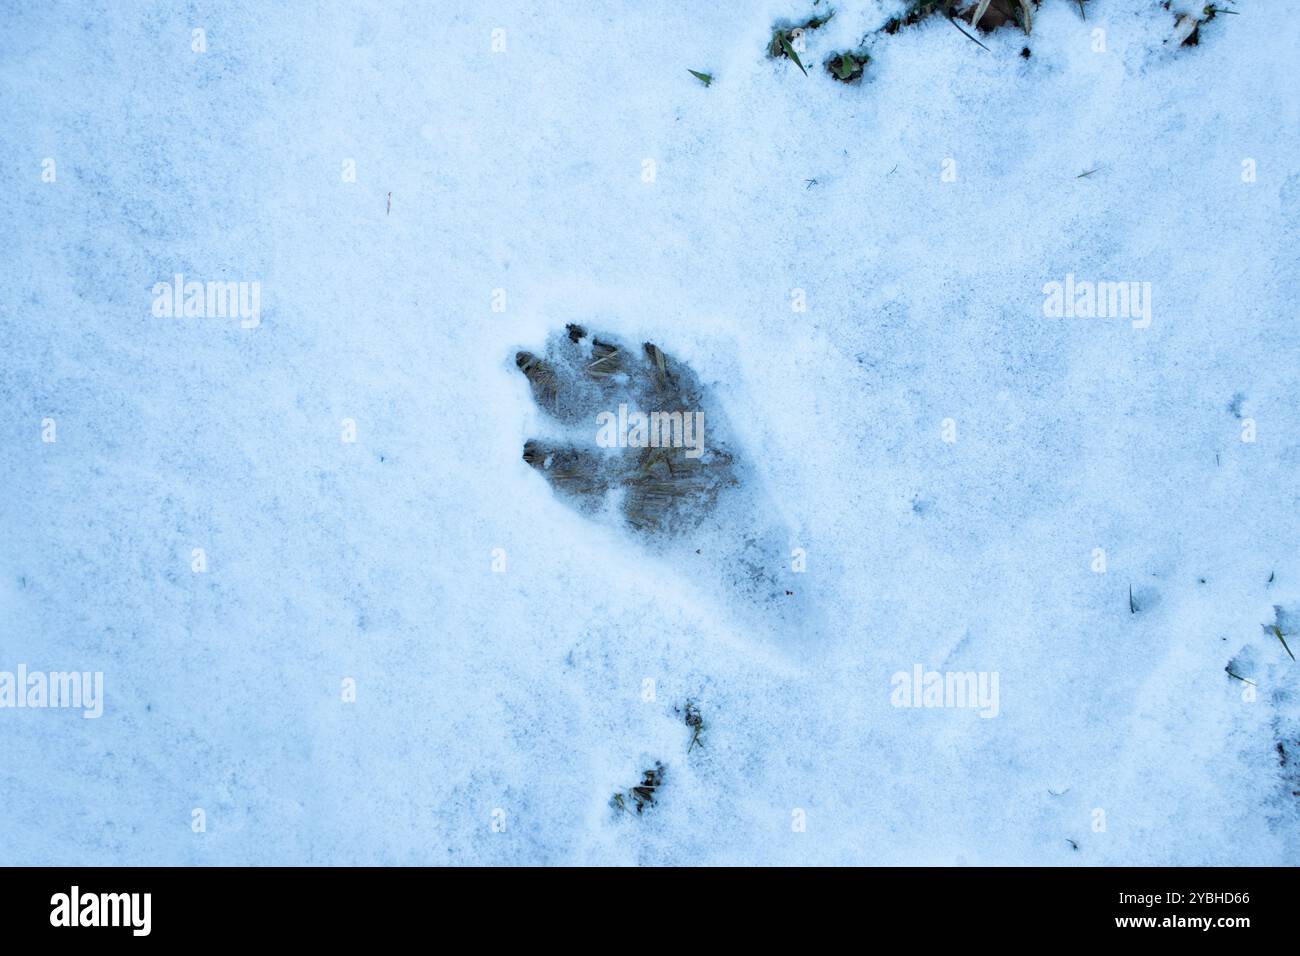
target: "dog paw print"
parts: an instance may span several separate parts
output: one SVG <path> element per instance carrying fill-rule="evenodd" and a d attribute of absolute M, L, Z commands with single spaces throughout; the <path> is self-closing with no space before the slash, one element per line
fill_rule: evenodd
<path fill-rule="evenodd" d="M 572 324 L 549 339 L 544 356 L 519 350 L 515 364 L 529 382 L 535 402 L 562 430 L 562 439 L 531 439 L 524 445 L 523 460 L 539 472 L 559 495 L 589 516 L 614 515 L 639 532 L 662 538 L 696 527 L 729 489 L 738 485 L 736 460 L 724 424 L 692 370 L 650 342 L 636 348 Z"/>
<path fill-rule="evenodd" d="M 804 551 L 763 490 L 755 469 L 745 461 L 715 398 L 687 364 L 676 360 L 654 343 L 631 346 L 613 337 L 570 325 L 549 337 L 542 354 L 519 350 L 514 360 L 548 421 L 545 435 L 525 441 L 522 459 L 546 480 L 558 498 L 588 517 L 629 528 L 641 541 L 672 560 L 699 588 L 714 594 L 735 612 L 732 622 L 753 632 L 816 634 L 825 626 L 811 592 Z"/>

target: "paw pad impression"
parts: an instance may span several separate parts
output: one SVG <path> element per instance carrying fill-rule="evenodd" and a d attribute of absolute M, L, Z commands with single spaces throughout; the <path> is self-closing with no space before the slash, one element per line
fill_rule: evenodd
<path fill-rule="evenodd" d="M 668 534 L 693 527 L 711 511 L 723 489 L 738 484 L 734 456 L 728 445 L 725 425 L 692 370 L 647 341 L 640 349 L 628 348 L 611 337 L 590 335 L 582 326 L 572 325 L 549 339 L 544 357 L 520 350 L 515 363 L 528 380 L 536 403 L 565 430 L 565 441 L 528 440 L 522 458 L 546 478 L 554 490 L 587 514 L 614 511 L 633 527 L 648 534 Z"/>

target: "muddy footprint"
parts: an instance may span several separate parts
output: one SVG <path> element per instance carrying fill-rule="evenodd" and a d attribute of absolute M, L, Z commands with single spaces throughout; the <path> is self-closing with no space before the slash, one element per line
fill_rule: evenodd
<path fill-rule="evenodd" d="M 612 337 L 571 324 L 548 339 L 544 355 L 519 350 L 514 363 L 528 381 L 536 404 L 560 427 L 562 439 L 526 441 L 522 459 L 544 477 L 559 498 L 594 520 L 625 526 L 648 548 L 669 556 L 686 573 L 723 580 L 728 594 L 765 611 L 764 617 L 789 627 L 798 626 L 806 575 L 797 573 L 790 534 L 773 516 L 752 469 L 746 463 L 717 402 L 692 369 L 651 342 L 633 348 Z"/>

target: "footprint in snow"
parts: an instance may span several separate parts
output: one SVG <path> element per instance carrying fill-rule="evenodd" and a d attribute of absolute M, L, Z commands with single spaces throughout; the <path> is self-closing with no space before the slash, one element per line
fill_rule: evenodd
<path fill-rule="evenodd" d="M 715 398 L 691 368 L 649 341 L 635 349 L 610 336 L 571 325 L 549 337 L 543 355 L 519 350 L 515 364 L 528 381 L 535 402 L 558 427 L 561 439 L 528 439 L 521 457 L 547 481 L 558 498 L 593 520 L 627 527 L 648 549 L 669 556 L 685 573 L 720 579 L 743 606 L 761 608 L 763 620 L 802 630 L 806 615 L 805 558 L 780 521 L 773 516 Z"/>

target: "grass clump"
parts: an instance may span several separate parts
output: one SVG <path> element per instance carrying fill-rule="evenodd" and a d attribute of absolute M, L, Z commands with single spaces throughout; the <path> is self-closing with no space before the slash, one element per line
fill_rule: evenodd
<path fill-rule="evenodd" d="M 919 24 L 933 16 L 940 16 L 948 20 L 965 35 L 982 47 L 984 46 L 961 26 L 962 19 L 981 32 L 988 33 L 1007 24 L 1019 27 L 1028 36 L 1032 31 L 1033 13 L 1041 0 L 949 0 L 913 0 L 904 13 L 887 21 L 880 31 L 890 35 L 896 34 L 902 29 Z"/>
<path fill-rule="evenodd" d="M 800 23 L 783 22 L 774 26 L 771 40 L 768 47 L 768 57 L 773 58 L 786 58 L 792 60 L 807 77 L 808 72 L 799 55 L 799 50 L 803 45 L 803 39 L 806 34 L 823 26 L 834 17 L 834 10 L 829 10 L 825 15 L 812 17 Z"/>
<path fill-rule="evenodd" d="M 865 68 L 870 61 L 869 55 L 863 50 L 840 52 L 826 61 L 826 68 L 836 80 L 847 83 L 857 82 L 863 77 Z"/>
<path fill-rule="evenodd" d="M 1188 13 L 1179 15 L 1175 23 L 1173 39 L 1176 46 L 1199 46 L 1201 26 L 1212 21 L 1220 14 L 1239 15 L 1239 11 L 1231 10 L 1216 3 L 1207 3 L 1198 15 Z M 1171 7 L 1171 0 L 1164 0 L 1163 7 L 1168 11 Z M 1225 0 L 1229 3 L 1235 3 L 1235 0 Z"/>
<path fill-rule="evenodd" d="M 1011 24 L 1019 27 L 1026 35 L 1030 35 L 1032 31 L 1033 11 L 1034 3 L 1029 0 L 980 0 L 969 11 L 971 25 L 982 32 L 990 32 L 1004 25 Z M 961 15 L 965 16 L 967 11 L 963 10 Z"/>
<path fill-rule="evenodd" d="M 663 785 L 665 770 L 661 762 L 656 761 L 653 767 L 642 772 L 642 782 L 626 791 L 615 792 L 609 804 L 616 809 L 640 815 L 655 803 L 657 790 Z"/>
<path fill-rule="evenodd" d="M 887 21 L 882 29 L 886 34 L 893 35 L 905 27 L 913 26 L 936 14 L 952 20 L 959 5 L 957 0 L 913 0 L 904 13 Z"/>
<path fill-rule="evenodd" d="M 692 700 L 687 700 L 683 708 L 676 708 L 675 712 L 683 716 L 683 720 L 686 726 L 692 729 L 692 736 L 688 748 L 688 754 L 698 743 L 702 748 L 704 745 L 701 735 L 705 727 L 703 718 L 696 703 Z"/>

